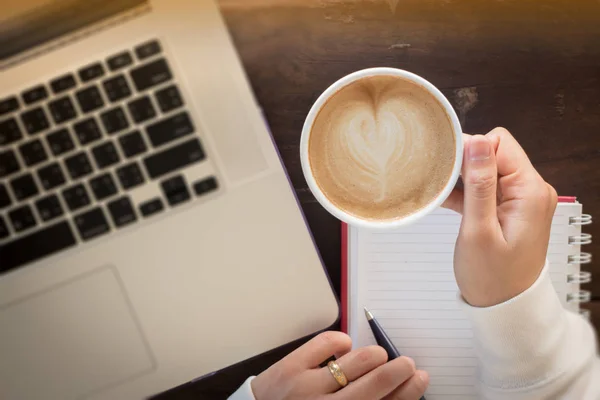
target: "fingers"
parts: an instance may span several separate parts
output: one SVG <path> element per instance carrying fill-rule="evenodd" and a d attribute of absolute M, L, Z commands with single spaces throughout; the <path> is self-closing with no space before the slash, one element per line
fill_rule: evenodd
<path fill-rule="evenodd" d="M 534 170 L 532 165 L 524 150 L 510 133 L 504 128 L 498 127 L 489 132 L 486 136 L 492 144 L 497 157 L 498 173 L 501 176 L 506 176 L 520 172 L 529 172 L 529 170 Z"/>
<path fill-rule="evenodd" d="M 466 149 L 466 155 L 463 162 L 464 200 L 463 221 L 466 225 L 473 224 L 481 225 L 483 223 L 498 223 L 496 210 L 497 202 L 497 187 L 498 171 L 496 163 L 496 159 L 492 144 L 486 137 L 479 135 L 475 135 L 467 142 Z"/>
<path fill-rule="evenodd" d="M 542 189 L 540 183 L 544 181 L 537 172 L 523 149 L 512 135 L 505 128 L 495 128 L 485 136 L 492 142 L 496 154 L 498 173 L 500 177 L 500 182 L 503 198 L 505 200 L 519 199 L 535 193 Z"/>
<path fill-rule="evenodd" d="M 502 194 L 502 203 L 512 200 L 527 200 L 524 204 L 526 210 L 535 210 L 540 208 L 538 196 L 546 191 L 546 183 L 536 170 L 523 149 L 512 135 L 505 128 L 496 128 L 485 136 L 492 142 L 496 152 L 497 167 L 499 176 L 499 190 Z"/>
<path fill-rule="evenodd" d="M 429 376 L 427 372 L 420 370 L 418 370 L 412 377 L 383 399 L 386 400 L 415 400 L 420 399 L 424 395 L 429 383 Z"/>
<path fill-rule="evenodd" d="M 382 399 L 393 391 L 403 383 L 413 376 L 416 370 L 414 360 L 403 356 L 386 363 L 359 378 L 344 388 L 331 395 L 332 399 L 346 400 L 353 399 L 372 399 L 377 400 Z"/>
<path fill-rule="evenodd" d="M 352 342 L 349 336 L 345 333 L 334 331 L 330 331 L 321 333 L 287 356 L 284 362 L 289 363 L 295 366 L 308 369 L 316 367 L 329 358 L 334 355 L 342 355 L 350 351 L 352 346 Z"/>
<path fill-rule="evenodd" d="M 350 352 L 337 360 L 339 366 L 346 376 L 349 382 L 352 382 L 374 369 L 384 364 L 387 360 L 387 355 L 384 349 L 379 346 L 368 346 Z M 315 385 L 319 388 L 318 393 L 333 393 L 341 388 L 330 372 L 328 367 L 324 367 L 315 372 Z"/>

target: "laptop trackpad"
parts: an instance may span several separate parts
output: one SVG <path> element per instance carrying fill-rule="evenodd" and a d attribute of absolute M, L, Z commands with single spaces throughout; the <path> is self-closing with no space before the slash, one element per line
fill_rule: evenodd
<path fill-rule="evenodd" d="M 123 288 L 112 267 L 103 267 L 69 281 L 0 308 L 0 399 L 77 399 L 137 377 L 153 369 L 153 362 Z"/>

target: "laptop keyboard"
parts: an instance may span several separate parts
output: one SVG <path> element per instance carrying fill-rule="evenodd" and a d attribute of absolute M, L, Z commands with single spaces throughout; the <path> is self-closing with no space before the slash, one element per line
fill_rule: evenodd
<path fill-rule="evenodd" d="M 182 171 L 187 167 L 204 160 L 206 156 L 191 118 L 159 41 L 152 40 L 90 64 L 0 100 L 0 274 L 52 254 L 116 231 L 143 219 L 151 217 L 217 189 L 217 180 L 212 175 L 188 184 Z M 129 193 L 153 180 L 159 183 L 161 195 L 135 203 Z"/>

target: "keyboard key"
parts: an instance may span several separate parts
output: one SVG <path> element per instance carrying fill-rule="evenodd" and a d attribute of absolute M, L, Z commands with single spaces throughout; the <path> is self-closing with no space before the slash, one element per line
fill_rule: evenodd
<path fill-rule="evenodd" d="M 77 228 L 82 239 L 86 241 L 105 233 L 109 232 L 110 228 L 107 220 L 103 211 L 100 207 L 96 208 L 79 215 L 74 218 Z"/>
<path fill-rule="evenodd" d="M 95 86 L 91 86 L 84 89 L 80 90 L 76 92 L 76 97 L 83 113 L 87 113 L 95 110 L 100 108 L 104 106 L 104 102 L 101 96 L 99 89 Z"/>
<path fill-rule="evenodd" d="M 161 111 L 165 113 L 175 109 L 183 105 L 183 100 L 177 87 L 174 85 L 160 90 L 155 93 L 155 96 Z"/>
<path fill-rule="evenodd" d="M 126 80 L 124 75 L 120 75 L 113 78 L 103 81 L 104 90 L 109 100 L 113 102 L 129 97 L 131 94 L 131 90 Z"/>
<path fill-rule="evenodd" d="M 76 117 L 76 112 L 73 106 L 71 99 L 67 96 L 66 96 L 59 99 L 49 102 L 49 106 L 50 112 L 56 124 L 59 124 L 70 120 Z"/>
<path fill-rule="evenodd" d="M 85 152 L 81 152 L 76 154 L 65 159 L 65 163 L 71 177 L 74 180 L 87 175 L 92 172 L 92 168 L 88 157 Z"/>
<path fill-rule="evenodd" d="M 102 169 L 118 163 L 120 159 L 115 146 L 112 142 L 108 142 L 97 146 L 92 149 L 92 153 L 96 162 L 97 168 Z"/>
<path fill-rule="evenodd" d="M 131 70 L 131 77 L 138 91 L 142 91 L 171 79 L 172 75 L 165 59 L 157 60 Z"/>
<path fill-rule="evenodd" d="M 71 74 L 66 74 L 51 81 L 50 84 L 52 91 L 56 94 L 67 90 L 76 86 L 75 77 Z"/>
<path fill-rule="evenodd" d="M 83 184 L 78 184 L 62 191 L 62 195 L 65 202 L 70 210 L 74 211 L 90 204 L 90 199 L 86 189 Z"/>
<path fill-rule="evenodd" d="M 104 75 L 104 69 L 101 63 L 98 62 L 87 66 L 79 70 L 78 74 L 82 82 L 87 82 L 91 80 L 95 79 Z"/>
<path fill-rule="evenodd" d="M 111 71 L 115 71 L 129 65 L 133 62 L 131 54 L 126 51 L 117 54 L 107 59 L 107 65 Z"/>
<path fill-rule="evenodd" d="M 8 227 L 7 226 L 3 218 L 0 215 L 0 239 L 4 239 L 8 237 L 9 235 Z M 0 246 L 0 254 L 4 255 L 2 252 L 2 246 Z M 1 272 L 2 272 L 1 268 L 0 271 Z M 1 267 L 1 263 L 0 265 Z"/>
<path fill-rule="evenodd" d="M 34 87 L 23 92 L 21 96 L 25 104 L 32 104 L 44 99 L 48 98 L 48 91 L 44 85 L 39 85 Z"/>
<path fill-rule="evenodd" d="M 13 117 L 4 121 L 0 122 L 0 146 L 9 144 L 17 141 L 22 138 L 22 134 L 17 122 Z"/>
<path fill-rule="evenodd" d="M 44 189 L 47 191 L 51 190 L 59 186 L 63 185 L 66 181 L 64 174 L 58 162 L 55 162 L 37 170 L 38 177 Z"/>
<path fill-rule="evenodd" d="M 77 123 L 73 127 L 76 135 L 81 145 L 86 145 L 95 141 L 99 140 L 102 136 L 100 129 L 96 120 L 92 117 Z"/>
<path fill-rule="evenodd" d="M 48 128 L 49 123 L 44 110 L 40 107 L 27 111 L 21 114 L 21 120 L 27 131 L 30 135 L 38 133 Z"/>
<path fill-rule="evenodd" d="M 140 45 L 135 48 L 135 52 L 138 59 L 141 60 L 145 59 L 153 55 L 157 54 L 161 52 L 161 46 L 157 40 L 153 40 L 148 42 L 147 42 Z"/>
<path fill-rule="evenodd" d="M 12 202 L 10 198 L 7 190 L 5 186 L 5 185 L 0 183 L 0 209 L 2 209 L 8 207 Z"/>
<path fill-rule="evenodd" d="M 74 144 L 68 131 L 65 127 L 59 130 L 54 132 L 47 135 L 47 141 L 50 148 L 54 156 L 59 156 L 70 151 L 74 149 Z"/>
<path fill-rule="evenodd" d="M 130 201 L 129 197 L 125 196 L 108 203 L 107 207 L 108 207 L 110 213 L 115 226 L 117 227 L 121 227 L 136 221 L 137 219 L 135 212 Z"/>
<path fill-rule="evenodd" d="M 216 190 L 218 187 L 217 180 L 213 177 L 212 177 L 199 181 L 197 181 L 193 186 L 194 192 L 199 196 L 212 191 Z"/>
<path fill-rule="evenodd" d="M 0 254 L 2 254 L 2 261 L 0 264 L 0 273 L 8 271 L 23 265 L 46 257 L 52 254 L 75 245 L 76 241 L 72 231 L 68 223 L 63 221 L 13 241 L 0 245 Z"/>
<path fill-rule="evenodd" d="M 180 175 L 174 177 L 164 181 L 161 184 L 162 189 L 168 201 L 169 205 L 174 206 L 189 200 L 191 196 L 184 178 Z"/>
<path fill-rule="evenodd" d="M 149 176 L 154 179 L 204 159 L 205 155 L 198 139 L 193 139 L 168 149 L 145 158 L 144 163 Z"/>
<path fill-rule="evenodd" d="M 155 148 L 166 143 L 194 132 L 194 127 L 191 120 L 186 112 L 183 112 L 162 120 L 154 124 L 147 126 L 146 131 L 151 143 Z"/>
<path fill-rule="evenodd" d="M 20 153 L 24 161 L 27 166 L 32 166 L 44 161 L 48 158 L 47 154 L 41 141 L 36 139 L 19 146 Z"/>
<path fill-rule="evenodd" d="M 19 104 L 18 99 L 14 96 L 10 96 L 12 97 L 5 98 L 0 100 L 0 116 L 16 110 L 19 108 Z"/>
<path fill-rule="evenodd" d="M 147 201 L 143 203 L 139 206 L 141 214 L 145 217 L 148 217 L 160 212 L 164 209 L 163 201 L 158 197 L 151 200 Z"/>
<path fill-rule="evenodd" d="M 36 225 L 36 221 L 30 206 L 26 205 L 10 211 L 8 214 L 15 232 L 21 232 L 31 228 Z M 4 262 L 4 253 L 2 261 Z"/>
<path fill-rule="evenodd" d="M 12 190 L 14 195 L 17 200 L 24 200 L 34 196 L 38 194 L 38 188 L 34 180 L 32 175 L 29 173 L 13 179 L 10 183 Z"/>
<path fill-rule="evenodd" d="M 128 103 L 128 108 L 131 116 L 136 123 L 140 123 L 152 118 L 156 116 L 156 113 L 152 104 L 149 97 L 147 96 L 134 100 Z"/>
<path fill-rule="evenodd" d="M 64 214 L 63 209 L 57 196 L 55 195 L 51 195 L 43 198 L 35 202 L 36 207 L 41 218 L 44 222 L 49 221 L 58 217 Z"/>
<path fill-rule="evenodd" d="M 117 193 L 117 189 L 113 179 L 110 173 L 106 173 L 90 180 L 89 183 L 96 200 L 100 201 L 112 196 Z"/>
<path fill-rule="evenodd" d="M 0 153 L 0 178 L 3 178 L 16 172 L 20 170 L 20 166 L 13 151 L 9 150 L 8 151 Z"/>
<path fill-rule="evenodd" d="M 124 135 L 119 138 L 119 142 L 124 155 L 128 158 L 130 158 L 139 154 L 146 152 L 147 147 L 139 131 L 135 131 L 128 134 Z"/>
<path fill-rule="evenodd" d="M 109 135 L 120 131 L 129 127 L 129 124 L 126 117 L 124 111 L 119 107 L 110 110 L 101 114 L 101 118 L 106 131 Z"/>
<path fill-rule="evenodd" d="M 144 182 L 144 178 L 142 172 L 137 163 L 131 163 L 117 169 L 117 175 L 119 178 L 122 187 L 126 190 L 139 185 Z"/>

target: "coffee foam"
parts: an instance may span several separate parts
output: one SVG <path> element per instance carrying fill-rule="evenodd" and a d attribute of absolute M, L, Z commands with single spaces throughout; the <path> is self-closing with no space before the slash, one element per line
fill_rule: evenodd
<path fill-rule="evenodd" d="M 308 147 L 309 164 L 317 184 L 325 196 L 337 207 L 350 214 L 363 219 L 374 220 L 391 220 L 405 217 L 419 210 L 435 199 L 447 184 L 453 169 L 456 146 L 451 122 L 443 107 L 434 96 L 415 83 L 393 76 L 376 76 L 361 79 L 342 88 L 326 101 L 317 115 L 312 126 Z"/>

